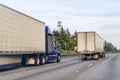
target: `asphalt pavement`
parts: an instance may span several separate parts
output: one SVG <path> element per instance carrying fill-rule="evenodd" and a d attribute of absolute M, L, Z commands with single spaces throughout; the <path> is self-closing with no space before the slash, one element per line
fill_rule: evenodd
<path fill-rule="evenodd" d="M 17 66 L 13 69 L 5 71 L 0 72 L 0 80 L 120 80 L 120 53 L 115 53 L 117 54 L 107 54 L 105 58 L 101 58 L 98 60 L 81 60 L 81 58 L 79 57 L 75 57 L 63 58 L 61 62 L 59 63 L 52 63 L 39 66 L 28 66 L 24 67 L 20 66 Z"/>

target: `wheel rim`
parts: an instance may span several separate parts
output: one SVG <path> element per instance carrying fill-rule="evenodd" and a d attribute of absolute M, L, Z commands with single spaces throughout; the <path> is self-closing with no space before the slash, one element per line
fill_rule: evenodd
<path fill-rule="evenodd" d="M 45 58 L 43 56 L 42 60 L 42 64 L 46 63 L 45 62 Z"/>

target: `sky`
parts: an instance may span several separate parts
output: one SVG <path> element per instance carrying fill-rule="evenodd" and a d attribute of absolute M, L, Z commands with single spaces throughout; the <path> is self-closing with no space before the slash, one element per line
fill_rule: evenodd
<path fill-rule="evenodd" d="M 76 31 L 79 32 L 90 31 L 94 31 L 100 35 L 105 40 L 111 43 L 115 46 L 120 49 L 120 0 L 0 0 L 0 3 L 16 10 L 28 15 L 32 17 L 40 20 L 46 23 L 52 30 L 57 29 L 58 29 L 57 24 L 58 21 L 62 21 L 62 26 L 66 29 L 67 29 L 67 27 L 72 34 Z"/>

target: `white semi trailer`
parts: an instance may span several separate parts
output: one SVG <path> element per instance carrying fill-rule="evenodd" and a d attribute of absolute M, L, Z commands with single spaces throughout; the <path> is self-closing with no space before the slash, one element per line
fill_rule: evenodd
<path fill-rule="evenodd" d="M 80 55 L 81 54 L 82 59 L 85 59 L 83 60 L 91 58 L 94 59 L 100 59 L 98 58 L 102 57 L 100 58 L 105 57 L 104 50 L 104 42 L 103 38 L 99 36 L 96 32 L 78 32 L 77 35 L 77 46 L 78 44 L 77 51 Z"/>
<path fill-rule="evenodd" d="M 53 61 L 60 62 L 60 58 L 61 56 L 60 52 L 55 49 L 54 38 L 48 27 L 45 27 L 45 23 L 29 16 L 15 10 L 5 6 L 1 4 L 0 5 L 0 55 L 8 55 L 12 56 L 13 55 L 20 55 L 21 57 L 21 64 L 24 65 L 29 64 L 27 63 L 36 65 L 43 64 L 46 62 Z"/>

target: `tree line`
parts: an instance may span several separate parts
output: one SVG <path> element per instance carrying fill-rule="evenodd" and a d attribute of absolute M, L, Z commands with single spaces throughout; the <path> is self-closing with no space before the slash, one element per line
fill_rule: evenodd
<path fill-rule="evenodd" d="M 106 41 L 105 40 L 104 47 L 105 52 L 119 52 L 119 51 L 113 44 Z"/>

